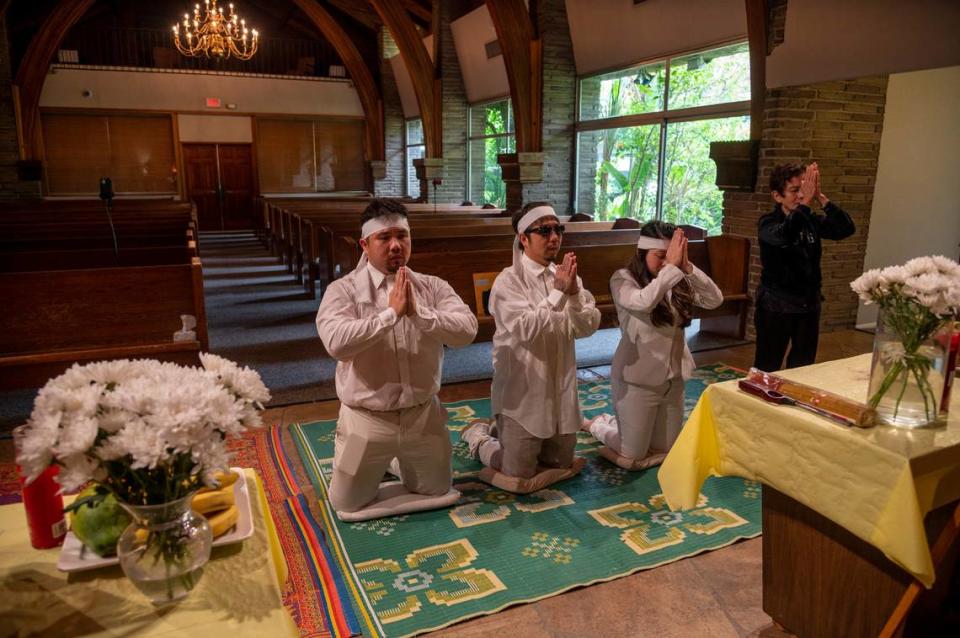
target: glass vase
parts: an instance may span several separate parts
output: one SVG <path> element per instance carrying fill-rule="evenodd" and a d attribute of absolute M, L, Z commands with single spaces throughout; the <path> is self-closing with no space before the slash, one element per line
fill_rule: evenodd
<path fill-rule="evenodd" d="M 134 520 L 124 531 L 118 541 L 117 552 L 124 573 L 152 603 L 159 606 L 174 602 L 187 596 L 198 583 L 211 552 L 212 536 L 211 529 L 205 517 L 191 510 L 192 493 L 186 497 L 163 504 L 143 506 L 124 503 Z"/>
<path fill-rule="evenodd" d="M 878 316 L 874 342 L 868 398 L 868 404 L 876 409 L 878 418 L 883 423 L 902 428 L 916 428 L 938 423 L 945 419 L 947 406 L 943 398 L 949 395 L 947 363 L 952 331 L 952 322 L 946 322 L 931 329 L 927 335 L 900 335 L 895 327 L 897 323 L 881 310 Z"/>

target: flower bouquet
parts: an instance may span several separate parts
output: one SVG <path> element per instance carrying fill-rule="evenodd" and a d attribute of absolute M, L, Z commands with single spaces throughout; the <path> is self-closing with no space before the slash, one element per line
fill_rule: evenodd
<path fill-rule="evenodd" d="M 200 354 L 202 369 L 151 360 L 122 360 L 76 365 L 47 383 L 38 393 L 30 419 L 17 433 L 17 459 L 29 483 L 53 463 L 60 466 L 58 481 L 64 490 L 77 490 L 92 479 L 100 485 L 84 502 L 114 494 L 135 520 L 122 534 L 116 548 L 126 575 L 157 605 L 184 597 L 196 584 L 209 557 L 212 539 L 209 524 L 190 509 L 190 498 L 200 487 L 214 485 L 214 473 L 229 468 L 225 439 L 261 425 L 259 411 L 270 396 L 257 373 L 213 354 Z"/>
<path fill-rule="evenodd" d="M 876 303 L 880 308 L 874 345 L 868 404 L 877 409 L 879 418 L 888 424 L 915 428 L 938 420 L 949 372 L 946 368 L 947 352 L 950 346 L 953 322 L 960 311 L 960 264 L 943 256 L 913 258 L 904 265 L 870 270 L 851 283 L 851 287 L 865 303 Z"/>

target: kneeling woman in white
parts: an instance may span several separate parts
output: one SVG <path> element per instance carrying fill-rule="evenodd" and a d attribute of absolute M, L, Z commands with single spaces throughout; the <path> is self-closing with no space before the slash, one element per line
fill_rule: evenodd
<path fill-rule="evenodd" d="M 690 377 L 694 367 L 693 359 L 684 339 L 684 328 L 690 325 L 694 307 L 715 308 L 723 302 L 722 292 L 708 276 L 688 260 L 687 240 L 682 231 L 667 223 L 652 220 L 642 227 L 637 251 L 627 268 L 620 269 L 611 277 L 610 288 L 617 310 L 622 336 L 614 357 L 611 371 L 612 395 L 616 416 L 602 415 L 583 427 L 609 448 L 604 456 L 629 469 L 639 469 L 658 464 L 675 441 L 682 426 L 683 413 L 684 381 Z"/>

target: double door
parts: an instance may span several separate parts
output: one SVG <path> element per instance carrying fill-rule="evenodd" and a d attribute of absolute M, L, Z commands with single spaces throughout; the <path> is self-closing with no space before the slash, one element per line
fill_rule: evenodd
<path fill-rule="evenodd" d="M 188 144 L 182 145 L 187 197 L 197 204 L 199 228 L 204 231 L 254 229 L 254 199 L 256 192 L 251 144 Z"/>

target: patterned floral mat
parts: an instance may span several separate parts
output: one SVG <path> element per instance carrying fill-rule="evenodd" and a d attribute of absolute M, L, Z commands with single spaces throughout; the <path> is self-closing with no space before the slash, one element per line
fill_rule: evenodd
<path fill-rule="evenodd" d="M 338 521 L 325 497 L 331 469 L 335 420 L 291 425 L 291 432 L 320 501 L 317 524 L 328 544 L 330 567 L 338 566 L 350 629 L 372 636 L 411 636 L 470 618 L 495 612 L 512 605 L 546 598 L 579 586 L 612 579 L 705 552 L 761 534 L 760 484 L 737 478 L 712 478 L 705 485 L 696 509 L 671 513 L 662 497 L 654 469 L 631 474 L 598 457 L 596 439 L 581 433 L 577 452 L 589 461 L 580 475 L 531 495 L 519 496 L 490 487 L 475 479 L 481 465 L 470 458 L 459 433 L 473 417 L 489 417 L 489 398 L 447 403 L 454 446 L 455 487 L 464 494 L 457 505 L 448 509 L 351 524 Z M 720 365 L 699 368 L 686 387 L 686 407 L 689 412 L 708 383 L 740 377 L 739 371 Z M 586 417 L 611 410 L 608 381 L 580 384 L 580 401 Z"/>

